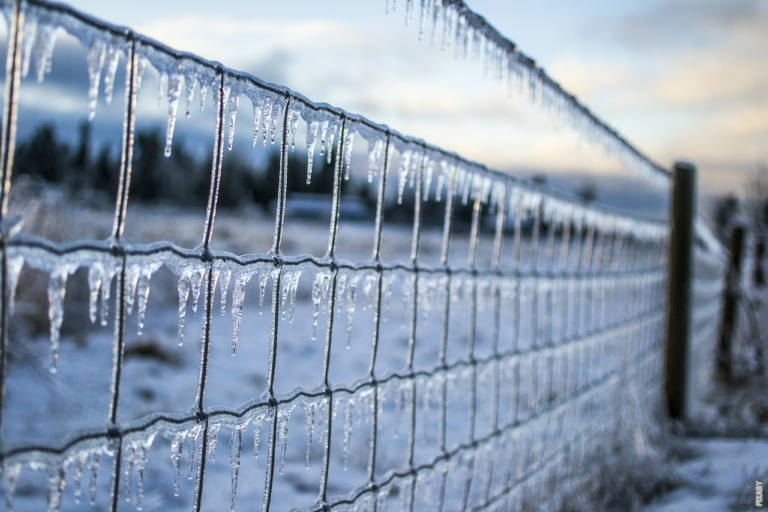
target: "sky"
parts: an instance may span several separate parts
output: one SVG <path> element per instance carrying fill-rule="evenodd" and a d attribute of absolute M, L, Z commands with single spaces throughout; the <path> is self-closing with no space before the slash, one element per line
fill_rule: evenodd
<path fill-rule="evenodd" d="M 418 8 L 408 28 L 405 24 L 405 0 L 398 0 L 395 11 L 385 15 L 385 0 L 288 0 L 276 3 L 259 0 L 232 0 L 216 5 L 204 0 L 108 2 L 97 0 L 68 0 L 70 5 L 104 20 L 131 27 L 174 48 L 185 50 L 288 87 L 314 100 L 330 103 L 504 171 L 522 174 L 537 172 L 579 176 L 589 172 L 598 180 L 610 176 L 629 176 L 616 159 L 585 143 L 575 131 L 562 125 L 520 94 L 485 76 L 481 64 L 456 58 L 453 49 L 441 50 L 439 41 L 431 45 L 429 31 L 420 42 Z M 743 192 L 745 179 L 759 166 L 768 163 L 768 3 L 758 0 L 651 0 L 631 3 L 596 0 L 574 2 L 499 0 L 472 0 L 467 3 L 548 72 L 560 84 L 649 157 L 667 168 L 677 159 L 691 160 L 699 168 L 700 186 L 705 193 Z"/>

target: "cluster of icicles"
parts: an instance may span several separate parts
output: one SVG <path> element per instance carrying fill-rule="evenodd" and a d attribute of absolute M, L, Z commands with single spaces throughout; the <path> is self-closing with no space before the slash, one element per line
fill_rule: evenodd
<path fill-rule="evenodd" d="M 387 136 L 387 131 L 360 118 L 350 118 L 296 96 L 289 103 L 287 90 L 266 86 L 249 75 L 226 71 L 221 88 L 215 66 L 187 57 L 178 57 L 137 39 L 139 85 L 147 64 L 151 64 L 160 74 L 160 99 L 168 97 L 168 116 L 165 154 L 170 155 L 179 99 L 184 91 L 186 98 L 186 116 L 190 115 L 196 87 L 204 108 L 207 88 L 223 92 L 228 124 L 228 149 L 234 144 L 235 124 L 241 94 L 250 99 L 254 111 L 253 144 L 280 141 L 294 148 L 300 119 L 306 124 L 307 183 L 311 182 L 316 149 L 331 163 L 335 152 L 344 179 L 350 179 L 352 150 L 356 134 L 368 142 L 368 182 L 382 173 L 396 174 L 397 203 L 402 203 L 407 188 L 423 187 L 419 195 L 423 201 L 442 201 L 449 193 L 466 205 L 470 201 L 484 205 L 490 213 L 506 209 L 507 215 L 565 227 L 591 227 L 602 233 L 644 241 L 659 241 L 667 234 L 665 224 L 642 221 L 569 200 L 503 175 L 493 173 L 482 167 L 416 141 L 397 135 Z M 22 52 L 22 73 L 26 74 L 35 59 L 38 80 L 42 80 L 53 64 L 51 60 L 58 30 L 64 29 L 88 46 L 89 92 L 89 116 L 94 117 L 102 79 L 105 102 L 111 102 L 118 62 L 127 52 L 128 42 L 124 37 L 111 35 L 72 16 L 36 5 L 26 5 Z M 24 261 L 50 274 L 49 303 L 50 332 L 55 364 L 67 277 L 81 266 L 89 266 L 90 319 L 96 322 L 99 297 L 101 301 L 100 323 L 106 324 L 111 283 L 121 265 L 118 259 L 78 253 L 72 257 L 25 257 L 25 252 L 20 250 L 9 266 L 9 282 L 15 284 Z M 259 274 L 261 308 L 263 304 L 267 279 L 277 277 L 271 265 L 229 266 L 218 261 L 212 272 L 213 287 L 221 280 L 222 312 L 225 305 L 228 284 L 232 278 L 233 353 L 236 348 L 246 283 L 255 275 Z M 151 276 L 163 262 L 162 258 L 132 257 L 126 269 L 127 303 L 129 313 L 137 305 L 141 332 Z M 192 310 L 196 310 L 207 267 L 202 261 L 182 260 L 168 264 L 179 277 L 179 340 L 182 341 L 188 296 L 192 295 Z M 296 291 L 302 270 L 284 271 L 282 301 L 283 313 L 292 319 Z M 357 277 L 351 278 L 346 301 L 350 323 L 354 314 Z M 320 296 L 313 290 L 314 311 L 313 322 L 317 321 Z M 456 13 L 456 6 L 445 5 L 444 13 Z M 471 39 L 486 40 L 482 32 L 475 32 Z M 430 7 L 439 10 L 439 2 Z M 363 289 L 370 291 L 370 281 Z"/>
<path fill-rule="evenodd" d="M 330 162 L 336 157 L 344 179 L 350 179 L 353 145 L 357 136 L 368 142 L 368 181 L 372 181 L 387 171 L 396 185 L 397 201 L 402 203 L 409 188 L 424 201 L 442 201 L 449 196 L 465 204 L 471 201 L 490 210 L 558 225 L 588 227 L 617 236 L 656 242 L 666 237 L 666 226 L 621 216 L 564 199 L 400 135 L 356 117 L 313 104 L 280 88 L 268 87 L 248 75 L 225 71 L 222 88 L 216 66 L 188 57 L 179 57 L 137 38 L 139 81 L 148 63 L 160 73 L 160 100 L 168 99 L 168 116 L 165 155 L 170 155 L 179 101 L 184 93 L 189 117 L 197 88 L 203 109 L 207 89 L 215 90 L 216 105 L 226 105 L 227 147 L 231 150 L 235 137 L 235 124 L 241 95 L 250 98 L 254 113 L 253 144 L 284 143 L 294 148 L 301 119 L 306 126 L 307 182 L 311 182 L 316 151 Z M 164 264 L 178 276 L 179 314 L 179 343 L 183 341 L 188 304 L 196 312 L 200 303 L 206 303 L 206 294 L 219 288 L 222 315 L 225 311 L 231 282 L 232 352 L 236 352 L 247 282 L 257 277 L 259 285 L 259 310 L 263 310 L 269 280 L 282 282 L 279 304 L 271 304 L 284 320 L 292 321 L 300 278 L 305 273 L 313 273 L 312 299 L 312 330 L 315 337 L 319 315 L 330 307 L 331 273 L 309 264 L 283 266 L 279 272 L 271 260 L 244 262 L 237 258 L 216 258 L 212 264 L 204 263 L 201 253 L 192 251 L 187 257 L 178 256 L 185 251 L 164 250 L 121 257 L 88 249 L 59 252 L 12 243 L 8 244 L 8 284 L 11 300 L 24 264 L 49 274 L 48 291 L 52 368 L 55 372 L 68 277 L 80 268 L 88 268 L 90 321 L 108 324 L 112 283 L 119 276 L 124 276 L 124 297 L 127 313 L 137 310 L 138 332 L 142 332 L 152 277 Z M 21 73 L 27 75 L 34 61 L 38 81 L 50 71 L 57 32 L 63 28 L 87 46 L 89 117 L 94 118 L 102 84 L 105 102 L 111 102 L 118 65 L 128 52 L 129 42 L 121 35 L 109 34 L 69 14 L 39 5 L 25 4 Z M 84 449 L 82 444 L 64 460 L 50 465 L 44 459 L 6 463 L 2 479 L 9 501 L 22 465 L 50 472 L 49 509 L 58 510 L 67 472 L 73 477 L 76 498 L 81 497 L 80 481 L 89 471 L 91 496 L 95 500 L 96 480 L 101 456 L 115 454 L 112 444 L 88 444 Z M 141 506 L 144 468 L 155 433 L 170 436 L 171 459 L 178 475 L 184 443 L 191 462 L 203 426 L 197 423 L 177 431 L 167 425 L 123 440 L 125 492 L 130 493 L 135 473 L 137 508 Z M 268 408 L 257 408 L 232 421 L 217 423 L 213 418 L 208 421 L 208 456 L 213 458 L 220 426 L 231 431 L 230 456 L 234 505 L 242 435 L 247 426 L 252 423 L 257 454 L 262 421 L 273 421 Z M 346 312 L 348 344 L 356 306 L 372 307 L 378 280 L 372 271 L 343 271 L 337 280 L 336 308 Z M 292 409 L 300 403 L 305 409 L 308 458 L 313 437 L 322 437 L 323 419 L 328 416 L 328 398 L 298 400 L 278 407 L 276 430 L 280 450 L 279 471 L 284 465 L 288 423 Z M 332 414 L 343 414 L 345 467 L 353 416 L 369 418 L 371 390 L 334 400 Z M 543 87 L 539 94 L 559 102 L 552 86 L 536 68 L 513 65 L 509 55 L 494 50 L 499 63 L 526 72 L 531 88 Z M 395 275 L 381 279 L 385 315 Z M 396 392 L 400 408 L 415 401 L 404 397 L 412 387 L 409 381 Z M 487 42 L 474 47 L 490 46 L 482 33 L 469 33 L 465 27 L 462 38 Z M 404 278 L 403 297 L 408 302 L 414 279 Z M 600 126 L 591 116 L 589 132 L 599 136 Z M 422 310 L 433 303 L 427 293 Z M 448 380 L 461 378 L 440 374 Z M 428 4 L 436 13 L 438 4 Z M 426 291 L 438 289 L 437 282 Z"/>
<path fill-rule="evenodd" d="M 455 175 L 454 193 L 466 203 L 469 197 L 487 204 L 490 197 L 492 205 L 499 208 L 508 196 L 511 202 L 525 200 L 534 207 L 537 200 L 546 202 L 548 211 L 561 209 L 554 203 L 567 201 L 549 196 L 542 190 L 534 189 L 509 177 L 490 172 L 484 167 L 388 130 L 384 127 L 329 107 L 314 104 L 282 87 L 268 85 L 247 74 L 225 70 L 222 88 L 216 66 L 192 57 L 180 56 L 137 38 L 138 86 L 148 63 L 160 74 L 159 100 L 168 99 L 168 113 L 165 154 L 170 155 L 179 101 L 183 92 L 186 98 L 186 115 L 190 117 L 196 88 L 199 92 L 201 110 L 205 105 L 206 91 L 210 88 L 215 92 L 217 109 L 220 102 L 219 93 L 223 93 L 228 130 L 227 147 L 232 150 L 235 137 L 235 125 L 241 96 L 246 96 L 251 102 L 254 114 L 253 144 L 283 142 L 295 148 L 300 119 L 306 124 L 307 183 L 311 182 L 316 149 L 331 163 L 335 151 L 341 162 L 344 179 L 350 179 L 353 145 L 356 135 L 368 142 L 368 180 L 372 181 L 385 168 L 398 170 L 398 202 L 402 201 L 406 184 L 413 187 L 417 174 L 422 173 L 423 199 L 440 201 L 451 188 L 451 178 Z M 111 103 L 118 62 L 126 54 L 129 44 L 125 38 L 107 34 L 68 15 L 47 10 L 39 6 L 28 6 L 24 27 L 22 73 L 27 74 L 34 57 L 39 81 L 51 70 L 51 62 L 57 31 L 62 28 L 88 46 L 89 92 L 89 117 L 95 116 L 100 86 L 103 80 L 104 100 Z M 561 208 L 573 208 L 572 216 L 595 214 L 595 223 L 614 221 L 615 214 L 581 206 L 564 204 Z M 620 220 L 621 226 L 607 228 L 638 234 L 646 223 L 626 218 Z M 282 133 L 285 123 L 288 133 Z M 446 13 L 454 7 L 446 6 Z"/>
<path fill-rule="evenodd" d="M 440 373 L 430 379 L 420 378 L 418 384 L 422 391 L 417 405 L 413 399 L 413 385 L 411 381 L 394 380 L 385 386 L 363 388 L 354 394 L 336 393 L 333 400 L 333 409 L 329 411 L 329 398 L 323 394 L 313 398 L 302 396 L 278 406 L 276 412 L 267 405 L 251 408 L 238 415 L 224 414 L 209 417 L 207 425 L 207 444 L 204 451 L 210 464 L 215 463 L 216 449 L 221 427 L 230 432 L 231 510 L 235 511 L 235 505 L 242 447 L 242 436 L 251 425 L 253 434 L 254 460 L 259 459 L 263 424 L 271 422 L 276 418 L 276 448 L 278 452 L 275 468 L 280 475 L 284 471 L 288 438 L 288 428 L 294 409 L 299 405 L 304 411 L 306 450 L 306 467 L 310 468 L 313 440 L 325 440 L 329 412 L 336 425 L 338 416 L 342 423 L 343 435 L 342 462 L 344 471 L 348 469 L 353 427 L 365 424 L 370 425 L 374 412 L 374 391 L 379 404 L 384 404 L 389 393 L 393 395 L 396 409 L 397 425 L 394 431 L 396 437 L 400 435 L 400 426 L 410 414 L 410 408 L 417 407 L 423 410 L 426 418 L 438 407 L 437 389 L 445 383 L 450 391 L 465 384 L 471 373 L 464 369 L 460 372 Z M 5 463 L 2 475 L 2 482 L 6 501 L 6 510 L 11 511 L 16 483 L 22 469 L 47 472 L 49 476 L 48 510 L 53 512 L 60 509 L 62 493 L 68 478 L 72 482 L 75 501 L 80 503 L 82 492 L 82 481 L 86 473 L 91 504 L 96 504 L 99 470 L 103 455 L 114 458 L 116 451 L 116 442 L 88 440 L 80 443 L 61 456 L 23 457 Z M 186 474 L 191 481 L 201 470 L 203 448 L 202 441 L 205 424 L 193 421 L 182 425 L 159 422 L 137 434 L 129 434 L 123 438 L 123 466 L 121 490 L 126 501 L 130 502 L 135 488 L 135 506 L 142 510 L 144 473 L 152 444 L 158 434 L 168 439 L 170 446 L 170 459 L 174 469 L 174 495 L 179 495 L 183 453 L 187 453 Z M 377 419 L 381 419 L 383 406 L 379 405 Z M 487 381 L 491 372 L 485 371 Z"/>
<path fill-rule="evenodd" d="M 443 50 L 447 50 L 453 45 L 456 57 L 481 61 L 485 76 L 492 76 L 514 89 L 527 94 L 531 102 L 541 104 L 558 122 L 570 125 L 588 141 L 620 159 L 626 168 L 658 187 L 663 188 L 669 186 L 669 173 L 643 155 L 546 74 L 544 70 L 536 65 L 535 61 L 518 50 L 516 46 L 474 12 L 461 0 L 419 0 L 417 7 L 415 0 L 405 0 L 405 20 L 407 26 L 413 20 L 415 8 L 420 11 L 419 36 L 423 39 L 429 27 L 432 44 L 440 37 Z M 397 8 L 397 0 L 385 0 L 387 13 Z"/>
<path fill-rule="evenodd" d="M 519 408 L 513 407 L 498 419 L 501 430 L 477 443 L 461 449 L 449 460 L 441 459 L 439 451 L 433 468 L 420 469 L 415 480 L 413 476 L 386 478 L 390 483 L 381 487 L 376 495 L 360 495 L 350 510 L 372 510 L 372 501 L 379 500 L 380 511 L 395 487 L 399 488 L 402 510 L 408 510 L 414 493 L 430 504 L 445 474 L 464 483 L 474 474 L 486 479 L 481 488 L 489 490 L 492 464 L 505 470 L 507 485 L 512 485 L 534 466 L 525 463 L 525 454 L 532 450 L 540 452 L 534 460 L 550 460 L 583 431 L 603 417 L 607 425 L 617 420 L 611 405 L 622 400 L 622 387 L 609 376 L 625 363 L 611 346 L 633 338 L 634 327 L 630 324 L 620 328 L 623 336 L 602 336 L 590 342 L 600 347 L 602 366 L 588 375 L 574 365 L 572 383 L 555 408 L 548 411 L 549 401 L 534 394 L 516 398 L 507 396 L 511 388 L 499 389 L 499 379 L 509 383 L 525 378 L 520 372 L 533 366 L 515 355 L 478 366 L 439 371 L 429 376 L 403 380 L 393 379 L 386 384 L 364 387 L 353 394 L 337 392 L 333 394 L 333 407 L 329 410 L 331 401 L 324 393 L 314 397 L 300 396 L 275 408 L 265 405 L 247 408 L 241 412 L 211 415 L 206 422 L 192 421 L 180 424 L 157 422 L 138 433 L 126 434 L 122 441 L 121 475 L 111 475 L 112 481 L 119 479 L 121 498 L 143 509 L 144 475 L 153 443 L 158 436 L 167 439 L 174 475 L 174 495 L 179 496 L 182 474 L 192 481 L 201 474 L 203 456 L 209 464 L 216 464 L 216 451 L 222 428 L 229 433 L 229 462 L 231 474 L 231 511 L 235 509 L 244 435 L 251 428 L 255 460 L 259 459 L 262 442 L 276 443 L 267 450 L 275 453 L 274 470 L 281 475 L 285 468 L 290 418 L 297 406 L 304 410 L 305 464 L 309 469 L 315 441 L 328 450 L 328 418 L 342 427 L 342 451 L 340 463 L 346 472 L 349 464 L 352 433 L 355 428 L 375 423 L 379 432 L 383 426 L 382 416 L 386 403 L 395 408 L 395 424 L 391 434 L 398 438 L 404 424 L 408 435 L 425 443 L 429 435 L 430 416 L 436 415 L 444 430 L 446 396 L 467 402 L 466 390 L 476 381 L 479 394 L 498 388 L 504 404 L 523 399 Z M 117 441 L 91 439 L 80 442 L 61 455 L 27 455 L 5 462 L 1 478 L 8 512 L 12 510 L 15 488 L 22 470 L 48 473 L 48 511 L 60 511 L 63 494 L 69 481 L 76 504 L 83 499 L 83 488 L 92 505 L 97 503 L 100 467 L 117 454 Z M 414 431 L 408 419 L 413 414 L 420 415 L 421 432 Z M 419 486 L 419 493 L 402 492 L 413 485 Z M 570 350 L 560 355 L 571 359 L 576 352 Z M 275 425 L 263 432 L 265 425 L 274 421 Z M 264 510 L 269 491 L 264 489 Z M 595 358 L 596 349 L 592 349 L 590 358 Z M 373 438 L 368 432 L 369 448 Z M 518 421 L 522 426 L 510 429 Z"/>

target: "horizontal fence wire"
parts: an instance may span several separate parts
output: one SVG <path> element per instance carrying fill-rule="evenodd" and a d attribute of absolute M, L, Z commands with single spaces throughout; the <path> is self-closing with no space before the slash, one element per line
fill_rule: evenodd
<path fill-rule="evenodd" d="M 78 500 L 82 479 L 89 476 L 97 505 L 115 511 L 122 496 L 142 507 L 144 479 L 153 445 L 163 445 L 170 456 L 161 472 L 175 473 L 175 493 L 179 493 L 182 452 L 188 457 L 192 509 L 205 509 L 206 497 L 218 495 L 209 477 L 221 428 L 229 432 L 232 510 L 239 494 L 261 499 L 245 508 L 320 510 L 507 510 L 558 505 L 584 487 L 587 469 L 615 446 L 638 443 L 660 405 L 666 282 L 667 224 L 582 202 L 498 172 L 329 105 L 315 103 L 287 89 L 164 46 L 127 29 L 115 27 L 58 4 L 32 0 L 3 5 L 10 23 L 3 125 L 2 302 L 0 383 L 7 387 L 8 345 L 13 342 L 14 298 L 24 284 L 22 271 L 46 274 L 52 371 L 68 362 L 57 361 L 68 282 L 87 276 L 90 321 L 115 326 L 110 360 L 89 362 L 94 367 L 111 366 L 109 390 L 88 389 L 110 395 L 104 423 L 60 432 L 55 442 L 8 442 L 7 403 L 2 404 L 0 455 L 4 493 L 10 505 L 18 481 L 36 472 L 46 473 L 48 508 L 60 509 L 69 481 Z M 126 81 L 120 172 L 112 235 L 107 241 L 77 240 L 66 244 L 23 232 L 8 211 L 20 82 L 35 57 L 40 80 L 50 66 L 56 31 L 64 30 L 88 48 L 91 115 L 99 95 L 99 77 L 113 84 L 119 58 L 126 63 Z M 125 240 L 137 104 L 145 67 L 155 68 L 169 95 L 168 139 L 170 145 L 179 95 L 196 87 L 214 91 L 216 117 L 209 194 L 200 246 L 190 249 L 159 240 L 132 244 Z M 198 339 L 185 322 L 200 307 L 199 374 L 188 413 L 155 410 L 138 418 L 122 419 L 121 406 L 129 315 L 137 316 L 141 332 L 152 289 L 160 293 L 162 271 L 171 272 L 178 297 L 178 343 Z M 270 252 L 240 255 L 216 249 L 215 222 L 220 184 L 227 176 L 222 164 L 233 139 L 235 115 L 241 95 L 252 101 L 255 119 L 254 141 L 272 139 L 279 149 L 274 229 Z M 269 315 L 267 358 L 241 364 L 262 365 L 267 380 L 244 401 L 213 406 L 208 396 L 215 380 L 225 377 L 209 369 L 211 358 L 230 345 L 214 327 L 215 292 L 233 316 L 232 353 L 244 316 L 259 312 L 243 309 L 247 282 L 258 283 L 259 301 Z M 290 152 L 300 126 L 306 128 L 307 182 L 311 181 L 316 144 L 332 166 L 314 173 L 332 173 L 327 251 L 295 256 L 285 251 L 285 236 L 298 225 L 286 224 Z M 339 249 L 347 177 L 362 172 L 376 189 L 374 234 L 366 256 L 344 257 Z M 695 254 L 695 343 L 709 348 L 712 317 L 719 304 L 724 262 L 704 233 Z M 317 385 L 278 392 L 282 358 L 300 357 L 285 350 L 286 331 L 294 322 L 305 325 L 323 348 Z M 310 499 L 280 496 L 286 453 L 299 439 L 306 444 L 307 466 L 315 465 L 301 485 L 312 489 Z M 346 336 L 348 343 L 369 343 L 367 370 L 355 377 L 334 375 L 333 365 Z M 410 225 L 400 246 L 382 238 L 390 225 L 391 203 L 407 205 Z M 252 432 L 255 453 L 265 452 L 259 482 L 237 478 L 255 462 L 241 459 L 245 431 Z M 368 144 L 366 167 L 353 165 L 353 144 L 362 138 Z M 304 436 L 287 435 L 297 407 L 304 409 Z M 440 226 L 426 226 L 424 211 L 435 206 L 443 210 Z M 404 354 L 400 369 L 386 368 L 381 361 L 393 350 Z M 108 499 L 99 495 L 100 467 L 109 465 Z M 457 225 L 459 208 L 470 210 L 468 226 Z M 352 484 L 344 487 L 337 476 L 348 470 Z M 394 313 L 403 318 L 400 332 L 391 327 Z M 418 358 L 424 349 L 432 355 L 426 363 Z M 425 258 L 428 243 L 437 257 Z"/>

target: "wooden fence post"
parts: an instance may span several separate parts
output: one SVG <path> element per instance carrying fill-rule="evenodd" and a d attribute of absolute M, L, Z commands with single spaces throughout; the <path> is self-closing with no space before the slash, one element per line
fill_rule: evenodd
<path fill-rule="evenodd" d="M 765 285 L 765 278 L 763 266 L 763 260 L 765 257 L 765 243 L 760 233 L 760 229 L 757 232 L 758 239 L 755 246 L 755 260 L 753 279 L 753 283 L 755 287 L 760 288 Z"/>
<path fill-rule="evenodd" d="M 746 236 L 746 230 L 743 224 L 737 224 L 732 227 L 729 245 L 729 262 L 725 284 L 723 310 L 717 353 L 716 366 L 716 377 L 723 382 L 727 383 L 732 381 L 732 352 L 733 336 L 735 331 L 742 272 L 742 265 Z"/>
<path fill-rule="evenodd" d="M 668 409 L 671 418 L 682 418 L 686 411 L 688 349 L 691 330 L 691 287 L 693 271 L 693 260 L 694 226 L 696 195 L 696 169 L 692 164 L 684 162 L 676 162 L 673 169 L 673 178 L 671 192 L 671 210 L 668 264 L 668 303 L 666 331 L 665 374 L 664 383 Z"/>

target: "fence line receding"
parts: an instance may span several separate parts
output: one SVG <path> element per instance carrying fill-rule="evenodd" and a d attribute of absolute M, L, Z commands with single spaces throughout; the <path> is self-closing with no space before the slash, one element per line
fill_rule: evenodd
<path fill-rule="evenodd" d="M 231 505 L 252 510 L 259 500 L 263 509 L 341 510 L 428 509 L 508 510 L 558 504 L 588 482 L 591 464 L 619 443 L 641 447 L 648 421 L 660 408 L 667 271 L 667 224 L 587 204 L 517 179 L 329 105 L 315 103 L 290 90 L 167 47 L 127 29 L 115 27 L 58 4 L 32 0 L 3 5 L 10 24 L 3 123 L 2 302 L 0 386 L 6 388 L 16 289 L 25 268 L 48 274 L 49 370 L 66 372 L 67 360 L 59 360 L 68 280 L 87 279 L 89 321 L 114 327 L 109 359 L 88 361 L 92 368 L 110 367 L 109 382 L 109 399 L 100 424 L 60 432 L 52 442 L 0 442 L 3 486 L 9 509 L 19 480 L 45 473 L 50 511 L 82 499 L 115 511 L 125 498 L 142 508 L 146 475 L 171 479 L 166 490 L 153 490 L 145 499 L 200 509 L 221 493 L 216 473 L 228 462 L 215 459 L 217 440 L 228 432 Z M 125 100 L 118 190 L 111 238 L 61 243 L 21 232 L 8 214 L 20 82 L 31 70 L 41 82 L 50 69 L 56 35 L 62 29 L 87 47 L 89 118 L 96 116 L 100 89 L 111 100 L 119 64 L 125 65 Z M 128 208 L 138 97 L 148 65 L 159 72 L 162 96 L 169 102 L 164 155 L 170 155 L 180 100 L 189 104 L 213 90 L 215 121 L 209 193 L 200 246 L 190 249 L 159 240 L 130 244 L 123 234 L 133 212 Z M 172 272 L 179 305 L 167 311 L 178 318 L 178 344 L 200 343 L 197 383 L 186 398 L 187 412 L 153 410 L 136 417 L 123 417 L 126 343 L 153 313 L 150 303 L 163 271 Z M 269 252 L 242 255 L 216 250 L 217 204 L 228 152 L 236 141 L 236 115 L 245 96 L 254 112 L 253 143 L 279 149 L 273 238 Z M 307 151 L 306 183 L 332 172 L 327 250 L 296 256 L 285 248 L 286 237 L 296 226 L 287 220 L 290 154 L 304 139 Z M 361 174 L 376 192 L 372 244 L 353 256 L 339 254 L 339 230 L 344 221 L 345 183 Z M 242 362 L 263 371 L 265 381 L 242 383 L 249 400 L 212 404 L 218 354 L 240 354 L 257 343 L 265 356 Z M 707 329 L 721 277 L 722 257 L 703 239 L 696 250 L 696 264 L 716 269 L 694 281 L 696 333 Z M 316 384 L 282 391 L 279 380 L 309 355 L 289 351 L 294 325 L 299 325 L 320 356 Z M 401 247 L 384 241 L 393 203 L 406 210 L 410 224 Z M 346 364 L 344 342 L 365 348 L 365 362 L 338 376 L 333 364 Z M 543 95 L 562 90 L 531 64 L 521 68 L 545 85 Z M 215 311 L 232 315 L 231 335 L 222 336 Z M 245 332 L 249 314 L 267 319 L 263 330 Z M 497 65 L 517 66 L 523 59 L 499 53 Z M 362 139 L 367 145 L 364 166 L 354 164 Z M 425 222 L 428 208 L 441 211 L 435 226 Z M 403 354 L 399 368 L 386 367 L 384 359 Z M 2 433 L 7 433 L 7 398 L 2 408 Z M 466 227 L 457 221 L 460 209 L 470 211 Z M 252 446 L 257 460 L 242 456 L 243 447 Z M 470 27 L 474 17 L 449 14 Z M 290 455 L 291 446 L 302 443 L 301 456 Z M 331 167 L 317 166 L 321 155 Z"/>

